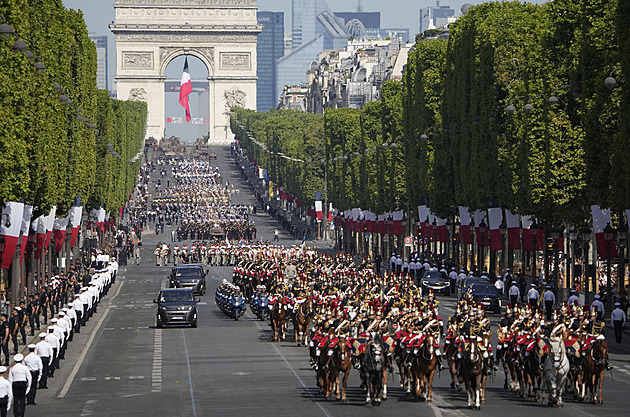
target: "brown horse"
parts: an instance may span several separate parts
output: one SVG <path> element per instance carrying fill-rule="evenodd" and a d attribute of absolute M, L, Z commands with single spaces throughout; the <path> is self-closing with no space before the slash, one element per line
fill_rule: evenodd
<path fill-rule="evenodd" d="M 273 305 L 270 315 L 271 326 L 274 335 L 273 337 L 273 341 L 284 341 L 286 333 L 286 305 L 284 301 L 284 297 L 279 296 Z"/>
<path fill-rule="evenodd" d="M 415 395 L 428 403 L 432 402 L 432 384 L 437 364 L 437 358 L 435 346 L 435 336 L 428 333 L 422 345 L 419 349 L 415 359 L 412 363 L 411 373 L 414 384 Z"/>
<path fill-rule="evenodd" d="M 608 342 L 605 340 L 597 340 L 587 350 L 583 368 L 584 375 L 583 382 L 591 393 L 590 403 L 593 404 L 598 403 L 603 405 L 602 387 L 603 383 L 604 373 L 608 366 Z M 586 391 L 583 388 L 582 392 L 586 395 Z"/>
<path fill-rule="evenodd" d="M 447 364 L 451 378 L 450 388 L 459 390 L 459 382 L 457 378 L 457 365 L 456 361 L 457 355 L 457 350 L 456 346 L 454 342 L 455 338 L 454 337 L 445 343 L 444 351 L 444 355 L 447 360 Z"/>
<path fill-rule="evenodd" d="M 480 410 L 481 391 L 483 367 L 483 356 L 478 346 L 476 338 L 472 338 L 467 349 L 464 353 L 461 364 L 462 370 L 462 376 L 466 387 L 468 398 L 468 408 L 473 409 Z"/>
<path fill-rule="evenodd" d="M 348 378 L 353 365 L 353 359 L 347 344 L 347 336 L 341 335 L 335 349 L 333 356 L 333 362 L 331 370 L 335 383 L 335 392 L 337 401 L 347 402 L 346 391 Z M 344 375 L 341 383 L 339 378 L 341 371 Z"/>
<path fill-rule="evenodd" d="M 314 314 L 314 304 L 312 296 L 310 296 L 302 303 L 301 303 L 296 312 L 292 317 L 294 329 L 295 340 L 298 346 L 304 346 L 307 344 L 308 336 L 308 329 L 312 315 Z"/>

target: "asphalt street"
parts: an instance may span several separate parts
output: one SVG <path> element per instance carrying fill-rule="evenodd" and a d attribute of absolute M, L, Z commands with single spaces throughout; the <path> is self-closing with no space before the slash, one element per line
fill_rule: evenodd
<path fill-rule="evenodd" d="M 352 416 L 466 415 L 513 416 L 549 415 L 584 416 L 595 415 L 618 416 L 629 414 L 626 396 L 630 389 L 630 336 L 621 347 L 613 342 L 610 357 L 615 369 L 612 375 L 607 373 L 604 384 L 604 404 L 596 406 L 577 402 L 566 396 L 564 408 L 550 408 L 503 389 L 503 373 L 497 374 L 488 384 L 486 399 L 481 412 L 469 411 L 466 406 L 466 394 L 449 389 L 450 378 L 446 370 L 434 379 L 434 401 L 431 405 L 420 402 L 400 390 L 398 375 L 390 375 L 388 400 L 379 407 L 365 405 L 356 370 L 351 376 L 348 386 L 348 403 L 343 404 L 323 399 L 318 392 L 306 349 L 294 345 L 291 329 L 286 342 L 271 343 L 269 324 L 254 319 L 249 311 L 237 322 L 223 315 L 214 303 L 214 292 L 223 279 L 231 280 L 232 267 L 209 267 L 208 292 L 200 301 L 198 328 L 155 328 L 156 307 L 152 302 L 160 288 L 166 286 L 170 266 L 157 268 L 152 252 L 158 240 L 171 234 L 167 227 L 164 235 L 156 236 L 152 228 L 143 234 L 143 255 L 141 264 L 121 267 L 117 281 L 99 307 L 99 311 L 70 345 L 61 369 L 49 383 L 49 390 L 38 390 L 37 405 L 27 407 L 26 415 L 59 416 Z M 254 203 L 229 158 L 229 147 L 215 149 L 219 157 L 217 163 L 224 177 L 241 189 L 236 201 Z M 255 219 L 259 236 L 271 240 L 276 223 L 259 211 Z M 440 296 L 441 302 L 440 314 L 446 319 L 452 312 L 454 298 Z M 280 233 L 280 244 L 297 244 L 285 233 Z M 492 321 L 498 321 L 499 315 L 491 315 Z M 607 340 L 615 341 L 610 332 Z"/>

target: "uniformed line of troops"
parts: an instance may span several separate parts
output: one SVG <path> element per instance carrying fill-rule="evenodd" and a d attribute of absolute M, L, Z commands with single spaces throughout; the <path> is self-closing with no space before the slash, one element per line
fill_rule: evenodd
<path fill-rule="evenodd" d="M 48 378 L 54 378 L 56 369 L 60 369 L 61 361 L 65 359 L 65 355 L 68 345 L 96 311 L 101 298 L 107 294 L 115 279 L 119 264 L 114 260 L 110 261 L 108 256 L 98 254 L 93 265 L 97 267 L 88 272 L 89 280 L 84 281 L 85 285 L 72 290 L 68 295 L 73 294 L 69 300 L 57 291 L 64 286 L 66 281 L 62 276 L 55 277 L 50 284 L 51 290 L 46 294 L 45 305 L 49 302 L 56 307 L 56 314 L 51 314 L 50 324 L 38 334 L 39 341 L 28 345 L 28 352 L 25 356 L 17 352 L 17 344 L 14 345 L 14 364 L 8 369 L 8 347 L 10 331 L 10 325 L 5 314 L 1 316 L 0 332 L 2 336 L 2 350 L 6 357 L 5 365 L 0 367 L 0 416 L 4 416 L 13 404 L 14 416 L 24 416 L 26 405 L 36 405 L 36 394 L 38 389 L 48 389 Z M 32 331 L 40 329 L 40 322 L 33 319 L 31 326 Z M 41 303 L 33 303 L 34 306 L 41 307 Z M 42 325 L 47 323 L 46 313 Z M 59 305 L 58 299 L 63 301 Z M 56 294 L 60 294 L 57 300 Z"/>

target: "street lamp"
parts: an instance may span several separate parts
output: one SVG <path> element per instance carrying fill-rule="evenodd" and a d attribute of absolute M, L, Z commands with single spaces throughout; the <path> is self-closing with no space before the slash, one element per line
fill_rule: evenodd
<path fill-rule="evenodd" d="M 584 291 L 586 295 L 590 291 L 590 283 L 588 273 L 588 269 L 589 263 L 588 264 L 589 247 L 589 243 L 592 238 L 591 231 L 586 225 L 581 231 L 582 238 L 584 246 L 584 257 L 583 262 L 584 266 L 583 270 L 584 274 Z"/>
<path fill-rule="evenodd" d="M 554 258 L 553 263 L 554 267 L 553 276 L 556 287 L 557 288 L 563 287 L 558 282 L 559 275 L 558 272 L 558 253 L 559 251 L 558 244 L 560 233 L 557 229 L 551 230 L 552 246 L 552 255 Z M 551 262 L 549 262 L 549 267 L 551 267 Z"/>
<path fill-rule="evenodd" d="M 617 81 L 616 80 L 612 75 L 623 67 L 619 66 L 611 71 L 609 75 L 604 81 L 605 86 L 610 90 L 612 90 L 615 86 Z"/>
<path fill-rule="evenodd" d="M 7 40 L 16 35 L 14 30 L 12 26 L 6 23 L 6 19 L 5 19 L 4 15 L 0 14 L 3 23 L 0 26 L 0 39 L 5 40 Z"/>
<path fill-rule="evenodd" d="M 481 249 L 480 247 L 481 259 L 480 272 L 484 272 L 485 266 L 485 260 L 484 251 L 485 241 L 487 230 L 487 226 L 483 219 L 479 225 L 479 232 L 481 236 Z"/>
<path fill-rule="evenodd" d="M 459 254 L 460 250 L 459 233 L 461 225 L 460 221 L 456 220 L 453 225 L 453 257 L 455 261 L 456 265 L 456 267 L 459 271 L 460 259 Z M 454 290 L 454 288 L 451 289 Z"/>
<path fill-rule="evenodd" d="M 611 283 L 612 276 L 611 275 L 611 246 L 614 240 L 614 230 L 610 224 L 611 223 L 607 223 L 606 227 L 603 229 L 604 239 L 606 243 L 607 263 L 607 270 L 606 293 L 606 311 L 610 312 L 612 304 Z"/>
<path fill-rule="evenodd" d="M 500 267 L 506 268 L 505 267 L 505 252 L 506 244 L 505 246 L 507 231 L 507 225 L 505 221 L 503 221 L 499 228 L 501 236 L 501 263 Z M 508 252 L 508 258 L 510 257 L 509 250 Z M 496 271 L 492 271 L 495 275 Z M 507 266 L 510 268 L 511 270 L 511 266 Z"/>
<path fill-rule="evenodd" d="M 628 230 L 628 226 L 621 219 L 617 232 L 617 236 L 618 246 L 620 250 L 619 256 L 620 260 L 620 264 L 618 268 L 617 273 L 618 291 L 621 296 L 625 287 L 625 251 L 627 240 Z"/>
<path fill-rule="evenodd" d="M 536 279 L 535 278 L 536 270 L 536 250 L 537 238 L 539 231 L 538 225 L 534 222 L 533 222 L 530 227 L 530 231 L 532 239 L 532 265 L 531 269 L 532 273 L 532 280 Z"/>

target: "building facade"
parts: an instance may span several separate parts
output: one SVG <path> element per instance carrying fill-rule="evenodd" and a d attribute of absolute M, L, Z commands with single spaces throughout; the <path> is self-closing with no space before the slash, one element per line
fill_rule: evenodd
<path fill-rule="evenodd" d="M 276 84 L 277 61 L 284 55 L 284 12 L 271 12 L 263 11 L 257 13 L 258 25 L 262 27 L 262 30 L 258 37 L 257 50 L 257 111 L 264 112 L 276 107 L 278 100 L 278 91 Z"/>
<path fill-rule="evenodd" d="M 108 43 L 107 36 L 100 36 L 90 32 L 89 37 L 94 43 L 96 47 L 97 55 L 97 89 L 108 89 L 109 85 L 108 68 Z"/>
<path fill-rule="evenodd" d="M 420 9 L 420 21 L 419 32 L 420 34 L 429 29 L 433 29 L 442 28 L 456 20 L 455 15 L 455 10 L 447 6 L 437 6 Z"/>

